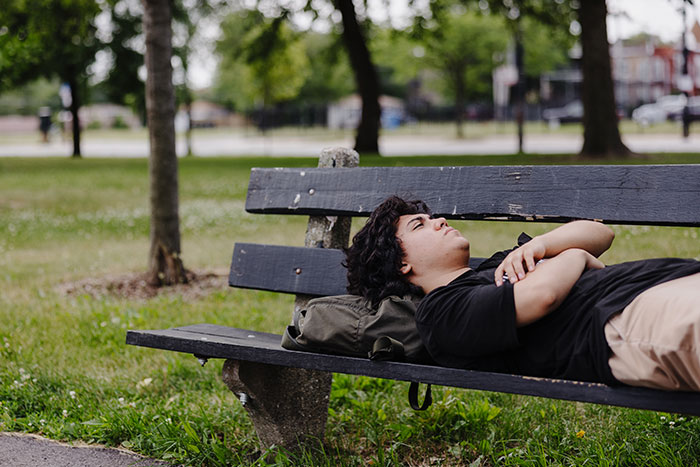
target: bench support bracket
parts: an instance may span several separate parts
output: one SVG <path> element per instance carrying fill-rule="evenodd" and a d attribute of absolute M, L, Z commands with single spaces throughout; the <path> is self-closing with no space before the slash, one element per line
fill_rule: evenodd
<path fill-rule="evenodd" d="M 251 418 L 262 447 L 280 446 L 290 450 L 295 450 L 302 446 L 320 443 L 323 439 L 328 412 L 328 405 L 332 379 L 331 373 L 244 361 L 226 360 L 222 373 L 223 381 L 240 400 L 243 393 L 246 401 L 244 406 Z"/>

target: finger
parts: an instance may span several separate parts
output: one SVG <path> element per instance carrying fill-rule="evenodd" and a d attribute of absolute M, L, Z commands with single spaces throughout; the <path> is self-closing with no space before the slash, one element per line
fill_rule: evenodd
<path fill-rule="evenodd" d="M 494 274 L 494 278 L 496 286 L 501 286 L 503 282 L 503 281 L 504 266 L 502 262 L 496 269 Z"/>
<path fill-rule="evenodd" d="M 536 264 L 533 253 L 532 251 L 528 251 L 524 253 L 524 261 L 528 272 L 530 272 L 534 270 L 536 266 Z"/>
<path fill-rule="evenodd" d="M 508 279 L 510 283 L 514 283 L 518 281 L 518 277 L 512 262 L 506 263 L 505 272 L 508 275 Z"/>
<path fill-rule="evenodd" d="M 524 279 L 526 274 L 525 269 L 523 265 L 524 264 L 522 259 L 518 262 L 516 262 L 512 265 L 514 266 L 514 270 L 517 275 L 518 280 L 522 280 Z"/>

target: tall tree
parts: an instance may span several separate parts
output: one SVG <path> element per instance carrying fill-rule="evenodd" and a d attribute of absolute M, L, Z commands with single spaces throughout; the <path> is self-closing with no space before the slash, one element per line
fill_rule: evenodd
<path fill-rule="evenodd" d="M 141 117 L 141 121 L 145 123 L 145 87 L 138 70 L 144 66 L 144 58 L 139 46 L 143 44 L 143 27 L 141 6 L 139 0 L 109 0 L 106 11 L 109 13 L 111 21 L 110 36 L 106 41 L 105 48 L 112 56 L 112 66 L 103 82 L 98 84 L 112 102 L 123 104 L 128 106 Z"/>
<path fill-rule="evenodd" d="M 356 84 L 362 101 L 362 110 L 360 122 L 356 132 L 355 150 L 359 152 L 368 152 L 379 153 L 378 141 L 380 124 L 381 110 L 379 102 L 380 86 L 376 70 L 367 46 L 366 35 L 363 31 L 356 14 L 355 7 L 352 0 L 334 0 L 335 6 L 342 15 L 343 33 L 343 38 L 352 66 Z"/>
<path fill-rule="evenodd" d="M 175 131 L 174 127 L 175 107 L 175 96 L 172 78 L 172 0 L 142 0 L 144 11 L 143 19 L 146 47 L 145 61 L 147 74 L 146 85 L 146 107 L 150 146 L 149 168 L 151 221 L 150 229 L 149 280 L 153 285 L 169 285 L 187 282 L 186 272 L 180 256 L 181 251 L 178 206 L 178 163 L 175 148 Z"/>
<path fill-rule="evenodd" d="M 71 92 L 70 112 L 72 116 L 73 150 L 73 157 L 81 157 L 81 132 L 79 116 L 79 109 L 85 99 L 87 88 L 88 68 L 95 60 L 95 54 L 101 45 L 96 37 L 95 17 L 100 11 L 99 5 L 93 0 L 27 0 L 20 2 L 5 2 L 0 10 L 0 26 L 7 32 L 0 35 L 0 90 L 23 84 L 39 76 L 50 78 L 57 77 L 62 81 L 69 84 Z"/>
<path fill-rule="evenodd" d="M 557 65 L 564 63 L 562 51 L 562 45 L 571 45 L 564 36 L 568 36 L 570 20 L 573 11 L 570 6 L 563 1 L 559 1 L 552 4 L 534 0 L 489 0 L 485 3 L 488 9 L 507 18 L 507 23 L 514 42 L 515 62 L 517 73 L 517 81 L 512 92 L 515 106 L 515 114 L 518 132 L 518 151 L 523 153 L 525 97 L 527 89 L 526 77 L 539 76 L 542 72 L 551 70 Z"/>
<path fill-rule="evenodd" d="M 584 127 L 584 141 L 580 155 L 591 157 L 626 157 L 632 153 L 622 141 L 619 130 L 616 108 L 606 21 L 607 9 L 605 0 L 585 0 L 579 3 L 578 15 L 581 28 L 582 66 L 582 100 L 584 111 L 583 123 Z"/>
<path fill-rule="evenodd" d="M 263 112 L 273 104 L 295 98 L 302 87 L 309 72 L 309 64 L 305 49 L 305 45 L 298 34 L 287 25 L 283 17 L 267 18 L 257 10 L 244 10 L 228 15 L 221 24 L 222 36 L 217 43 L 216 49 L 221 58 L 217 80 L 217 94 L 219 98 L 236 108 L 250 109 L 262 103 Z"/>
<path fill-rule="evenodd" d="M 458 137 L 463 137 L 463 117 L 469 91 L 473 93 L 483 88 L 489 89 L 494 62 L 493 57 L 498 51 L 502 55 L 507 45 L 507 39 L 501 34 L 504 24 L 499 18 L 457 8 L 440 16 L 433 28 L 426 30 L 425 37 L 426 50 L 425 59 L 426 63 L 437 70 L 443 75 L 448 88 L 454 97 L 455 107 L 455 119 Z"/>

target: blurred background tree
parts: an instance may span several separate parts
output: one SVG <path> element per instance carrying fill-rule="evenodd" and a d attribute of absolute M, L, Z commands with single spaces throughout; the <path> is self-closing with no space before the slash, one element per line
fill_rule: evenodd
<path fill-rule="evenodd" d="M 433 26 L 425 29 L 423 38 L 425 46 L 424 63 L 440 73 L 447 94 L 453 98 L 455 106 L 455 120 L 458 138 L 464 138 L 463 123 L 466 104 L 469 99 L 477 99 L 491 94 L 492 72 L 497 63 L 494 58 L 499 55 L 503 58 L 509 39 L 502 34 L 504 23 L 502 19 L 494 16 L 484 15 L 467 9 L 460 5 L 454 5 L 448 12 L 439 16 Z"/>
<path fill-rule="evenodd" d="M 411 1 L 397 20 L 387 8 L 383 16 L 369 13 L 382 9 L 365 1 L 318 0 L 296 3 L 254 1 L 242 3 L 219 0 L 173 0 L 173 77 L 178 107 L 191 116 L 191 103 L 202 95 L 246 115 L 267 129 L 269 125 L 326 123 L 328 106 L 356 91 L 363 105 L 352 110 L 360 119 L 346 119 L 356 126 L 355 147 L 363 152 L 377 151 L 381 111 L 379 95 L 403 98 L 409 120 L 426 117 L 456 121 L 459 136 L 464 118 L 492 118 L 495 109 L 503 119 L 515 117 L 534 119 L 541 113 L 540 76 L 561 66 L 573 70 L 581 63 L 584 140 L 581 155 L 627 154 L 619 135 L 610 67 L 603 0 L 582 3 L 576 0 L 449 0 Z M 73 81 L 74 154 L 80 155 L 79 106 L 89 98 L 128 106 L 145 122 L 143 8 L 140 0 L 64 0 L 26 0 L 10 3 L 2 10 L 0 36 L 0 92 L 12 102 L 8 89 L 18 89 L 40 75 L 60 83 Z M 192 91 L 189 80 L 192 59 L 207 47 L 214 52 L 219 61 L 212 89 Z M 518 68 L 516 84 L 505 88 L 506 100 L 494 106 L 494 90 L 503 95 L 503 83 L 494 89 L 494 67 L 514 66 Z M 198 42 L 202 31 L 215 25 L 222 31 L 217 43 Z M 574 47 L 583 53 L 580 62 L 568 54 Z M 192 146 L 188 130 L 188 154 Z"/>
<path fill-rule="evenodd" d="M 69 85 L 71 94 L 69 111 L 72 117 L 73 157 L 81 157 L 81 128 L 78 110 L 87 98 L 90 66 L 94 63 L 96 52 L 102 46 L 96 37 L 95 17 L 100 13 L 100 6 L 93 0 L 25 0 L 21 1 L 5 2 L 0 10 L 0 25 L 7 30 L 0 38 L 0 92 L 19 86 L 42 76 L 48 78 L 57 77 L 60 81 Z"/>
<path fill-rule="evenodd" d="M 242 10 L 228 15 L 222 22 L 222 38 L 217 42 L 216 49 L 221 58 L 215 95 L 233 108 L 240 110 L 260 109 L 261 119 L 259 125 L 264 130 L 268 126 L 264 115 L 271 105 L 297 97 L 311 71 L 306 50 L 306 45 L 299 32 L 295 31 L 284 21 L 284 17 L 267 18 L 258 10 Z"/>

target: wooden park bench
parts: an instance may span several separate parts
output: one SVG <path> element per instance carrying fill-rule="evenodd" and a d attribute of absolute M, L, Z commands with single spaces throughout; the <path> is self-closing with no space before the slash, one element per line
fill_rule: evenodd
<path fill-rule="evenodd" d="M 562 222 L 578 219 L 595 219 L 611 224 L 700 226 L 700 165 L 395 167 L 359 167 L 356 152 L 334 148 L 323 152 L 318 168 L 252 169 L 245 208 L 249 213 L 311 215 L 304 248 L 243 243 L 235 244 L 229 279 L 230 286 L 297 294 L 297 309 L 311 296 L 346 294 L 346 275 L 341 248 L 348 243 L 350 217 L 366 216 L 390 194 L 424 199 L 436 214 L 451 219 Z M 285 350 L 280 345 L 281 335 L 210 324 L 200 324 L 164 330 L 129 330 L 126 337 L 129 344 L 188 353 L 201 359 L 224 358 L 223 379 L 248 410 L 263 446 L 277 445 L 290 446 L 324 436 L 332 372 L 471 389 L 511 393 L 700 416 L 700 393 L 670 392 L 639 388 L 474 371 L 435 366 Z"/>

